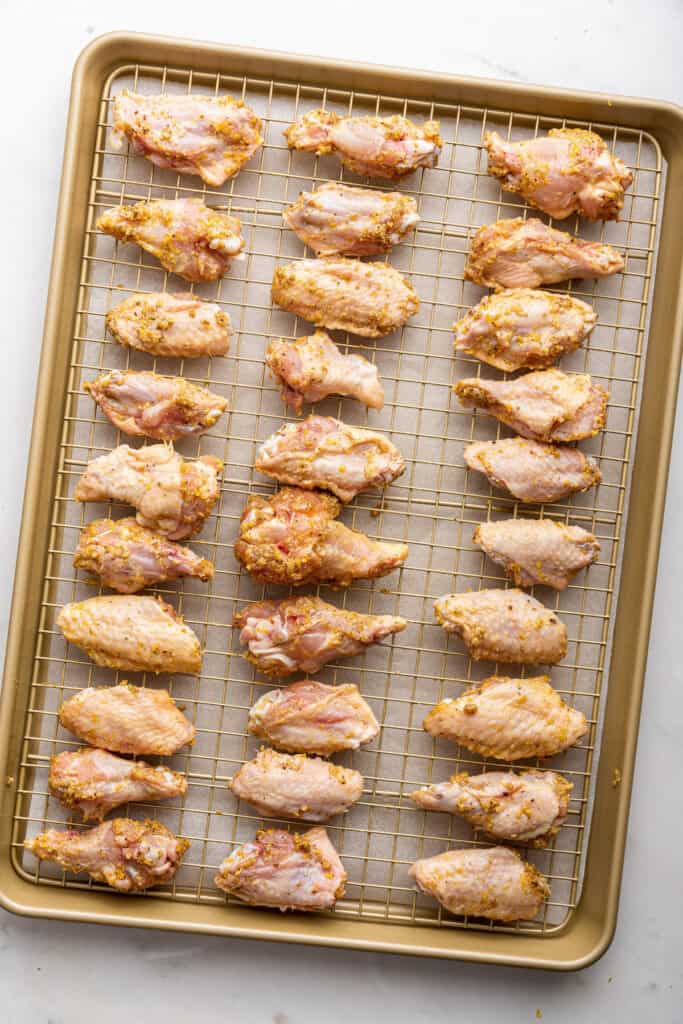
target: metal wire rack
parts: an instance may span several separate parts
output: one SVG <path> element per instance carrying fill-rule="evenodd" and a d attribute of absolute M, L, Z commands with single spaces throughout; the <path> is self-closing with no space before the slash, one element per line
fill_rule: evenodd
<path fill-rule="evenodd" d="M 62 604 L 97 594 L 97 585 L 72 569 L 80 528 L 97 516 L 128 514 L 114 505 L 78 505 L 71 495 L 88 460 L 125 441 L 99 413 L 81 386 L 107 368 L 136 368 L 183 375 L 226 396 L 230 411 L 206 436 L 177 446 L 185 456 L 214 453 L 226 462 L 219 505 L 192 546 L 216 563 L 215 579 L 207 585 L 192 580 L 157 589 L 198 633 L 205 652 L 201 677 L 130 677 L 134 682 L 166 685 L 198 727 L 195 746 L 168 761 L 190 779 L 185 799 L 153 806 L 131 805 L 120 813 L 153 816 L 192 841 L 187 857 L 172 885 L 153 890 L 158 898 L 221 904 L 225 899 L 212 884 L 215 869 L 229 850 L 270 824 L 231 796 L 226 782 L 258 746 L 246 733 L 247 708 L 269 687 L 242 657 L 230 620 L 247 601 L 286 594 L 285 589 L 258 585 L 238 566 L 231 551 L 247 495 L 274 490 L 252 467 L 257 446 L 289 416 L 264 365 L 264 350 L 271 336 L 299 337 L 311 328 L 270 303 L 270 281 L 276 264 L 304 256 L 304 246 L 283 226 L 281 212 L 302 191 L 328 180 L 357 181 L 332 158 L 289 152 L 281 134 L 286 125 L 314 106 L 353 114 L 375 113 L 439 119 L 445 143 L 437 168 L 421 170 L 397 187 L 417 197 L 421 221 L 415 234 L 390 253 L 390 262 L 410 277 L 422 299 L 421 311 L 399 333 L 372 343 L 337 334 L 344 351 L 358 349 L 378 364 L 388 399 L 383 410 L 367 412 L 353 402 L 327 399 L 317 411 L 385 431 L 406 456 L 407 472 L 382 494 L 364 494 L 342 513 L 346 523 L 377 537 L 407 541 L 411 552 L 404 566 L 386 579 L 320 595 L 353 610 L 404 615 L 410 626 L 387 644 L 319 673 L 326 683 L 356 682 L 383 726 L 375 743 L 341 760 L 365 775 L 364 798 L 347 814 L 327 827 L 349 873 L 347 893 L 333 914 L 398 922 L 546 934 L 564 926 L 577 904 L 589 827 L 590 793 L 598 748 L 601 693 L 608 666 L 611 615 L 616 589 L 657 229 L 658 203 L 665 169 L 657 142 L 644 131 L 299 84 L 162 66 L 130 65 L 111 74 L 101 99 L 71 364 L 56 483 L 29 707 L 25 724 L 11 853 L 17 871 L 40 885 L 88 888 L 94 885 L 37 862 L 23 851 L 22 838 L 69 819 L 46 789 L 50 755 L 79 745 L 58 725 L 57 712 L 64 699 L 83 686 L 115 682 L 119 675 L 93 666 L 54 626 Z M 486 174 L 481 136 L 494 126 L 509 138 L 526 138 L 563 124 L 596 129 L 636 173 L 619 223 L 563 222 L 563 228 L 616 245 L 627 257 L 623 274 L 569 290 L 595 305 L 600 321 L 583 349 L 563 359 L 563 368 L 590 372 L 611 391 L 605 432 L 581 447 L 598 459 L 604 482 L 590 492 L 550 506 L 522 509 L 463 466 L 464 443 L 498 437 L 501 430 L 485 417 L 459 410 L 450 392 L 455 379 L 481 373 L 477 361 L 453 354 L 451 324 L 483 295 L 462 276 L 470 239 L 478 225 L 528 211 Z M 422 717 L 435 702 L 494 672 L 495 666 L 471 663 L 458 639 L 448 638 L 433 619 L 432 600 L 448 591 L 505 585 L 502 575 L 471 542 L 472 527 L 490 518 L 542 515 L 592 529 L 602 544 L 601 558 L 561 594 L 537 587 L 537 594 L 568 625 L 568 656 L 552 673 L 553 684 L 591 723 L 585 742 L 548 763 L 574 783 L 568 820 L 549 849 L 523 851 L 550 878 L 553 895 L 537 921 L 504 926 L 452 918 L 415 890 L 406 872 L 413 860 L 454 846 L 485 845 L 463 822 L 415 808 L 406 794 L 456 771 L 494 766 L 422 731 Z M 93 228 L 100 211 L 117 203 L 194 195 L 241 218 L 248 256 L 221 281 L 191 288 L 229 311 L 236 331 L 228 357 L 185 361 L 160 359 L 123 349 L 106 336 L 104 315 L 132 291 L 187 290 L 137 247 L 116 243 Z M 188 91 L 239 96 L 265 120 L 265 146 L 223 189 L 212 189 L 108 146 L 112 97 L 125 86 L 144 93 Z"/>

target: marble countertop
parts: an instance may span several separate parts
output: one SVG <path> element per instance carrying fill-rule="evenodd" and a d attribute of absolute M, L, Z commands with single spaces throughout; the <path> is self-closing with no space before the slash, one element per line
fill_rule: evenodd
<path fill-rule="evenodd" d="M 134 1024 L 235 1021 L 241 1024 L 334 1024 L 354 1020 L 498 1022 L 635 1021 L 647 1018 L 666 1024 L 682 1020 L 680 841 L 683 818 L 681 790 L 666 783 L 677 773 L 683 734 L 683 668 L 672 654 L 679 636 L 683 548 L 676 524 L 683 499 L 683 440 L 679 423 L 673 454 L 618 928 L 614 942 L 600 962 L 585 971 L 567 975 L 341 951 L 20 919 L 0 911 L 0 996 L 7 1024 L 118 1024 L 128 1010 Z M 3 244 L 0 252 L 6 385 L 0 409 L 0 435 L 5 439 L 0 496 L 0 549 L 7 579 L 0 591 L 0 637 L 5 640 L 51 249 L 71 68 L 80 50 L 96 35 L 121 28 L 512 80 L 652 96 L 683 104 L 683 8 L 678 0 L 658 0 L 649 6 L 635 0 L 529 0 L 521 7 L 497 0 L 474 6 L 431 0 L 371 4 L 340 0 L 328 5 L 299 0 L 285 4 L 264 0 L 241 13 L 235 5 L 208 3 L 195 9 L 172 0 L 107 4 L 100 0 L 24 1 L 3 8 L 5 46 L 0 70 L 5 158 L 2 162 Z"/>

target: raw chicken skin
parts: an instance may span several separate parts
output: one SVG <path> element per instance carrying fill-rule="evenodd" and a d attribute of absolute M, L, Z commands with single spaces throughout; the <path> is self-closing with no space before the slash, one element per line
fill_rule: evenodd
<path fill-rule="evenodd" d="M 290 833 L 283 830 L 267 830 L 257 832 L 255 839 L 237 848 L 222 863 L 214 882 L 218 888 L 246 903 L 286 910 L 313 911 L 329 910 L 344 893 L 347 874 L 323 827 L 316 827 L 304 833 Z"/>
<path fill-rule="evenodd" d="M 465 447 L 464 458 L 468 468 L 484 474 L 494 487 L 508 490 L 513 497 L 524 503 L 551 503 L 576 492 L 583 492 L 601 481 L 601 474 L 595 462 L 577 449 L 550 445 L 520 438 L 507 438 L 498 441 L 475 442 Z"/>
<path fill-rule="evenodd" d="M 600 551 L 600 546 L 594 535 L 578 526 L 568 525 L 550 520 L 509 519 L 502 521 L 482 523 L 474 531 L 473 539 L 491 559 L 501 566 L 517 587 L 544 585 L 559 590 L 565 589 L 574 575 L 597 559 Z"/>
<path fill-rule="evenodd" d="M 245 244 L 238 218 L 208 207 L 198 198 L 186 199 L 142 201 L 132 206 L 123 205 L 106 210 L 97 220 L 96 228 L 125 243 L 133 242 L 158 259 L 164 269 L 181 277 L 190 282 L 213 281 L 223 276 L 228 270 L 233 259 L 239 257 Z"/>
<path fill-rule="evenodd" d="M 633 182 L 633 175 L 619 158 L 613 157 L 603 139 L 593 132 L 580 129 L 552 129 L 546 136 L 514 143 L 503 139 L 497 132 L 486 133 L 483 146 L 488 150 L 488 173 L 500 179 L 505 189 L 520 194 L 531 204 L 556 219 L 563 219 L 576 212 L 592 220 L 616 220 L 623 206 L 625 189 Z"/>
<path fill-rule="evenodd" d="M 320 488 L 332 491 L 341 502 L 349 502 L 360 493 L 373 488 L 385 487 L 405 471 L 405 462 L 400 452 L 393 443 L 380 433 L 346 424 L 331 417 L 312 415 L 299 423 L 287 424 L 265 441 L 257 452 L 255 468 L 265 475 L 275 479 L 282 483 L 309 489 Z"/>
<path fill-rule="evenodd" d="M 434 603 L 436 618 L 446 631 L 460 635 L 472 659 L 521 664 L 556 664 L 565 656 L 567 647 L 567 630 L 554 613 L 531 596 L 518 589 L 490 589 L 477 592 L 444 595 Z"/>
<path fill-rule="evenodd" d="M 547 369 L 561 356 L 579 348 L 596 323 L 597 316 L 589 305 L 569 295 L 557 295 L 537 289 L 525 288 L 513 288 L 487 296 L 454 325 L 456 352 L 463 352 L 501 370 L 511 372 L 521 369 Z"/>
<path fill-rule="evenodd" d="M 550 894 L 550 887 L 547 880 L 536 867 L 525 861 L 514 850 L 498 846 L 485 849 L 455 850 L 417 861 L 409 871 L 420 890 L 432 896 L 450 912 L 457 915 L 481 917 L 499 921 L 533 920 Z"/>
<path fill-rule="evenodd" d="M 417 204 L 413 198 L 398 192 L 386 193 L 368 189 L 356 188 L 335 182 L 327 182 L 313 192 L 302 192 L 297 201 L 285 210 L 283 218 L 288 227 L 319 256 L 369 256 L 385 253 L 401 241 L 404 235 L 418 223 Z"/>
<path fill-rule="evenodd" d="M 126 803 L 165 799 L 186 793 L 187 777 L 164 766 L 154 767 L 143 761 L 131 761 L 97 748 L 82 748 L 77 751 L 66 751 L 52 758 L 48 783 L 50 792 L 66 806 L 80 811 L 85 821 L 100 821 L 112 810 Z"/>
<path fill-rule="evenodd" d="M 239 538 L 235 545 L 235 556 L 253 577 L 263 582 L 297 585 L 325 582 L 337 587 L 349 586 L 355 579 L 371 579 L 386 575 L 402 563 L 408 555 L 407 544 L 376 541 L 334 520 L 340 511 L 340 503 L 329 494 L 286 487 L 268 500 L 256 495 L 250 497 L 241 519 Z"/>
<path fill-rule="evenodd" d="M 74 558 L 75 566 L 100 577 L 103 584 L 123 594 L 131 594 L 157 583 L 192 576 L 205 581 L 213 578 L 214 568 L 211 562 L 198 556 L 188 548 L 168 540 L 161 535 L 138 525 L 134 517 L 117 520 L 102 519 L 93 521 L 82 531 Z"/>
<path fill-rule="evenodd" d="M 240 643 L 248 647 L 247 658 L 263 673 L 278 677 L 285 676 L 296 671 L 313 674 L 329 661 L 362 653 L 368 646 L 403 630 L 407 624 L 405 619 L 396 616 L 363 614 L 338 608 L 317 597 L 308 596 L 277 601 L 261 601 L 249 605 L 235 616 L 233 624 L 241 629 Z"/>
<path fill-rule="evenodd" d="M 201 301 L 190 293 L 157 293 L 135 294 L 110 310 L 106 315 L 107 328 L 120 344 L 160 357 L 189 358 L 203 356 L 226 355 L 232 335 L 230 317 L 215 303 Z"/>
<path fill-rule="evenodd" d="M 146 157 L 157 166 L 200 176 L 207 185 L 219 186 L 237 173 L 262 144 L 262 123 L 251 108 L 231 97 L 174 94 L 145 96 L 124 90 L 114 98 L 112 149 L 121 150 L 124 136 L 128 138 L 134 151 Z"/>
<path fill-rule="evenodd" d="M 112 370 L 103 374 L 94 381 L 86 382 L 83 387 L 93 398 L 113 425 L 128 435 L 149 437 L 161 441 L 172 441 L 202 434 L 214 425 L 227 408 L 227 400 L 180 377 L 168 377 L 149 372 Z"/>
<path fill-rule="evenodd" d="M 502 220 L 480 228 L 474 237 L 464 275 L 465 279 L 477 284 L 496 289 L 505 288 L 533 288 L 572 279 L 582 279 L 608 276 L 624 269 L 624 258 L 611 245 L 583 240 L 562 231 L 552 228 L 535 218 Z"/>
<path fill-rule="evenodd" d="M 124 754 L 170 756 L 186 745 L 194 743 L 195 726 L 180 712 L 168 691 L 141 687 L 123 683 L 112 687 L 92 687 L 81 690 L 61 706 L 59 713 L 60 724 L 83 741 L 93 746 Z"/>
<path fill-rule="evenodd" d="M 151 820 L 141 822 L 119 817 L 86 831 L 52 829 L 25 841 L 24 847 L 41 860 L 53 861 L 72 873 L 87 872 L 95 882 L 103 882 L 121 893 L 140 892 L 154 885 L 171 882 L 189 845 L 189 841 L 175 836 L 161 823 Z"/>
<path fill-rule="evenodd" d="M 489 677 L 478 686 L 467 690 L 456 700 L 447 699 L 436 705 L 423 721 L 424 729 L 433 736 L 445 738 L 487 758 L 491 757 L 506 761 L 554 756 L 567 750 L 587 733 L 588 725 L 584 714 L 566 704 L 550 684 L 548 675 L 527 678 Z"/>
<path fill-rule="evenodd" d="M 57 618 L 57 624 L 68 641 L 85 651 L 95 664 L 131 672 L 186 672 L 194 674 L 202 670 L 202 657 L 198 639 L 174 608 L 159 597 L 126 594 L 114 596 L 94 597 L 64 605 Z"/>
<path fill-rule="evenodd" d="M 272 299 L 275 304 L 321 327 L 345 331 L 369 338 L 378 338 L 388 334 L 400 327 L 420 309 L 420 301 L 410 282 L 394 268 L 383 263 L 364 263 L 356 259 L 328 258 L 324 259 L 308 259 L 276 267 L 272 282 Z"/>
<path fill-rule="evenodd" d="M 299 413 L 305 401 L 312 404 L 334 394 L 355 398 L 370 408 L 381 409 L 384 403 L 384 394 L 377 367 L 362 356 L 355 354 L 343 355 L 325 330 L 316 330 L 313 335 L 289 342 L 279 338 L 271 342 L 266 353 L 266 363 L 280 381 L 283 401 Z"/>
<path fill-rule="evenodd" d="M 523 437 L 538 441 L 553 442 L 571 442 L 593 437 L 604 428 L 609 394 L 603 387 L 594 383 L 588 374 L 566 374 L 555 368 L 523 375 L 512 380 L 503 381 L 480 378 L 469 378 L 458 381 L 453 390 L 464 406 L 480 408 L 514 430 Z"/>
<path fill-rule="evenodd" d="M 312 822 L 325 822 L 337 815 L 345 813 L 362 796 L 363 778 L 360 773 L 322 759 L 301 754 L 284 754 L 263 747 L 254 759 L 244 764 L 231 780 L 230 787 L 234 795 L 253 805 L 259 813 L 267 817 L 291 818 Z"/>
<path fill-rule="evenodd" d="M 431 785 L 410 794 L 410 799 L 425 810 L 461 815 L 477 830 L 482 831 L 498 841 L 528 843 L 534 846 L 543 846 L 556 835 L 566 818 L 572 785 L 560 775 L 549 771 L 530 770 L 521 774 L 508 771 L 493 771 L 471 776 L 464 772 L 453 775 L 447 782 Z"/>
<path fill-rule="evenodd" d="M 334 153 L 346 168 L 359 175 L 396 179 L 411 173 L 420 167 L 432 167 L 436 164 L 443 142 L 439 133 L 439 121 L 427 121 L 420 127 L 402 116 L 378 117 L 342 117 L 333 112 L 317 109 L 306 114 L 284 131 L 290 149 L 313 152 L 319 155 Z"/>
<path fill-rule="evenodd" d="M 185 460 L 168 445 L 161 444 L 135 449 L 122 444 L 109 453 L 89 462 L 74 492 L 75 500 L 83 502 L 112 500 L 133 505 L 137 510 L 137 521 L 141 526 L 156 530 L 172 540 L 182 540 L 198 532 L 218 499 L 220 493 L 218 475 L 223 469 L 222 461 L 213 456 L 202 456 L 193 462 Z"/>
<path fill-rule="evenodd" d="M 248 728 L 251 734 L 271 742 L 275 746 L 294 753 L 308 753 L 328 756 L 341 750 L 355 750 L 376 737 L 379 731 L 377 720 L 356 686 L 351 684 L 332 686 L 309 680 L 301 680 L 286 687 L 265 693 L 250 710 Z"/>

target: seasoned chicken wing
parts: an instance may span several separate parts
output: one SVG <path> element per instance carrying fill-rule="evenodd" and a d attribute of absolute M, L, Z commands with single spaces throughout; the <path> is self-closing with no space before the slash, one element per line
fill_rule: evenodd
<path fill-rule="evenodd" d="M 227 400 L 206 389 L 190 383 L 181 377 L 166 377 L 151 372 L 111 370 L 84 384 L 84 388 L 93 398 L 113 425 L 124 433 L 134 436 L 145 436 L 164 442 L 202 434 L 214 425 L 227 408 Z"/>
<path fill-rule="evenodd" d="M 565 232 L 552 228 L 535 218 L 502 219 L 493 224 L 481 227 L 474 237 L 465 271 L 465 279 L 484 286 L 495 288 L 534 288 L 571 279 L 581 279 L 608 276 L 624 269 L 624 258 L 611 245 L 579 239 Z"/>
<path fill-rule="evenodd" d="M 558 295 L 533 288 L 513 288 L 487 296 L 454 325 L 456 351 L 461 351 L 501 370 L 512 372 L 522 368 L 545 369 L 553 364 L 559 357 L 580 347 L 596 323 L 597 316 L 589 305 L 569 295 Z"/>
<path fill-rule="evenodd" d="M 550 894 L 549 882 L 536 867 L 522 859 L 518 853 L 506 847 L 497 846 L 492 848 L 455 850 L 417 861 L 409 871 L 420 890 L 432 896 L 450 912 L 457 915 L 481 917 L 500 921 L 533 920 Z"/>
<path fill-rule="evenodd" d="M 132 504 L 137 510 L 137 520 L 140 525 L 158 531 L 174 541 L 184 539 L 198 532 L 219 497 L 218 475 L 224 466 L 215 456 L 202 456 L 195 461 L 186 461 L 168 445 L 160 444 L 134 449 L 122 444 L 109 453 L 89 462 L 74 492 L 75 499 L 82 502 L 112 500 Z"/>
<path fill-rule="evenodd" d="M 241 519 L 239 538 L 235 545 L 235 556 L 251 575 L 263 582 L 297 585 L 326 582 L 339 587 L 348 586 L 356 579 L 368 579 L 380 577 L 392 571 L 406 559 L 409 550 L 406 544 L 376 541 L 334 520 L 340 511 L 340 503 L 329 495 L 295 488 L 283 488 L 269 500 L 256 495 L 250 497 Z"/>
<path fill-rule="evenodd" d="M 192 282 L 217 280 L 226 273 L 232 261 L 240 255 L 244 246 L 240 222 L 237 218 L 208 207 L 198 197 L 172 200 L 160 199 L 140 202 L 132 206 L 121 205 L 105 211 L 97 220 L 96 228 L 125 243 L 133 242 L 158 259 L 164 269 Z"/>
<path fill-rule="evenodd" d="M 518 589 L 490 589 L 477 592 L 445 595 L 434 603 L 436 618 L 446 631 L 460 635 L 473 659 L 520 664 L 556 664 L 565 656 L 567 647 L 567 630 L 554 613 L 530 595 Z"/>
<path fill-rule="evenodd" d="M 323 759 L 302 754 L 285 754 L 263 747 L 254 759 L 243 765 L 231 780 L 230 787 L 234 795 L 252 804 L 262 815 L 270 817 L 286 817 L 312 822 L 325 822 L 336 815 L 344 813 L 361 798 L 363 787 L 363 777 L 359 772 L 339 766 Z"/>
<path fill-rule="evenodd" d="M 552 129 L 547 136 L 516 142 L 505 141 L 497 132 L 486 133 L 483 146 L 488 150 L 488 173 L 500 179 L 505 189 L 520 194 L 531 204 L 556 219 L 563 219 L 576 212 L 592 220 L 616 220 L 624 202 L 624 190 L 632 183 L 633 175 L 619 158 L 612 156 L 602 138 L 593 132 L 581 129 Z"/>
<path fill-rule="evenodd" d="M 573 575 L 596 560 L 600 551 L 600 546 L 594 535 L 578 526 L 568 525 L 550 520 L 509 519 L 502 521 L 482 523 L 474 531 L 473 539 L 493 561 L 502 566 L 509 578 L 519 587 L 543 585 L 559 590 L 565 589 Z"/>
<path fill-rule="evenodd" d="M 193 743 L 195 736 L 195 726 L 181 713 L 168 691 L 141 687 L 123 683 L 116 686 L 91 687 L 81 690 L 62 705 L 59 712 L 59 721 L 63 727 L 90 745 L 125 754 L 170 756 L 186 745 Z"/>
<path fill-rule="evenodd" d="M 377 720 L 356 686 L 351 684 L 332 686 L 305 679 L 264 694 L 250 710 L 248 728 L 250 733 L 268 741 L 284 750 L 296 753 L 309 753 L 327 756 L 342 750 L 354 750 L 375 738 L 379 731 Z"/>
<path fill-rule="evenodd" d="M 344 893 L 347 876 L 342 863 L 324 828 L 316 827 L 304 833 L 293 833 L 272 829 L 257 832 L 255 839 L 235 849 L 221 864 L 214 881 L 218 888 L 246 903 L 276 908 L 281 910 L 318 911 L 331 909 Z"/>
<path fill-rule="evenodd" d="M 134 152 L 144 156 L 157 166 L 199 176 L 208 185 L 219 186 L 235 175 L 262 144 L 262 123 L 251 108 L 231 97 L 173 94 L 146 96 L 124 90 L 114 98 L 111 144 L 114 149 L 121 149 L 124 136 L 129 139 Z"/>
<path fill-rule="evenodd" d="M 361 653 L 366 647 L 403 630 L 407 625 L 406 620 L 398 616 L 363 614 L 338 608 L 317 597 L 308 596 L 277 601 L 260 601 L 249 605 L 235 616 L 233 624 L 241 629 L 240 642 L 248 648 L 246 656 L 261 671 L 272 676 L 285 676 L 296 671 L 313 674 L 329 661 Z"/>
<path fill-rule="evenodd" d="M 342 502 L 347 502 L 368 489 L 387 486 L 405 471 L 404 459 L 395 445 L 380 433 L 346 424 L 331 417 L 312 415 L 300 423 L 286 424 L 262 444 L 256 456 L 255 469 L 283 483 L 310 489 L 321 488 L 332 491 Z"/>
<path fill-rule="evenodd" d="M 594 460 L 574 448 L 560 447 L 520 438 L 507 438 L 498 441 L 475 442 L 465 447 L 464 458 L 468 468 L 484 474 L 494 487 L 508 490 L 513 497 L 524 503 L 550 503 L 576 492 L 583 492 L 601 481 L 601 473 Z"/>
<path fill-rule="evenodd" d="M 426 810 L 461 815 L 475 828 L 500 841 L 529 843 L 535 846 L 543 846 L 557 833 L 567 816 L 569 797 L 573 786 L 559 774 L 549 771 L 530 770 L 522 774 L 502 771 L 493 771 L 471 776 L 464 772 L 453 775 L 447 782 L 431 785 L 410 794 L 410 799 Z"/>
<path fill-rule="evenodd" d="M 57 624 L 67 640 L 83 649 L 96 664 L 106 667 L 129 671 L 146 671 L 197 674 L 201 669 L 201 652 L 198 638 L 172 606 L 161 599 L 146 595 L 119 595 L 115 596 L 100 596 L 65 605 L 57 616 Z"/>
<path fill-rule="evenodd" d="M 203 356 L 226 355 L 232 334 L 230 318 L 217 304 L 200 300 L 191 293 L 176 293 L 156 292 L 145 294 L 134 294 L 110 310 L 106 315 L 106 327 L 120 344 L 160 357 L 189 358 Z"/>
<path fill-rule="evenodd" d="M 171 882 L 189 845 L 189 841 L 176 836 L 160 823 L 152 820 L 140 821 L 122 818 L 117 818 L 85 831 L 52 829 L 25 841 L 24 847 L 40 859 L 55 862 L 67 871 L 76 873 L 87 872 L 95 882 L 103 882 L 119 892 L 138 892 L 158 884 Z"/>
<path fill-rule="evenodd" d="M 557 369 L 551 369 L 529 373 L 508 381 L 473 378 L 462 379 L 456 383 L 454 391 L 464 406 L 481 408 L 525 438 L 548 442 L 571 442 L 593 437 L 604 428 L 609 394 L 603 387 L 594 383 L 588 374 L 566 374 Z"/>
<path fill-rule="evenodd" d="M 387 252 L 402 239 L 405 234 L 418 223 L 417 204 L 413 198 L 398 192 L 389 193 L 349 186 L 336 182 L 327 182 L 313 192 L 302 192 L 298 200 L 284 211 L 283 220 L 305 244 L 312 248 L 318 256 L 369 256 Z"/>
<path fill-rule="evenodd" d="M 143 761 L 131 761 L 97 748 L 82 748 L 77 751 L 65 751 L 52 758 L 48 783 L 50 792 L 66 806 L 80 811 L 85 821 L 100 821 L 113 809 L 129 802 L 165 799 L 186 793 L 187 781 L 185 776 L 164 766 L 154 767 Z"/>
<path fill-rule="evenodd" d="M 272 280 L 272 299 L 275 304 L 321 327 L 346 331 L 368 338 L 378 338 L 390 333 L 402 325 L 419 310 L 420 301 L 410 282 L 395 269 L 383 263 L 364 263 L 357 260 L 340 258 L 309 259 L 277 267 Z"/>
<path fill-rule="evenodd" d="M 100 577 L 103 584 L 123 594 L 131 594 L 157 583 L 189 576 L 196 577 L 204 581 L 213 579 L 214 565 L 206 559 L 201 558 L 188 548 L 168 540 L 161 535 L 138 525 L 134 517 L 117 520 L 102 519 L 93 521 L 82 531 L 74 558 L 75 566 Z"/>
<path fill-rule="evenodd" d="M 271 342 L 266 353 L 266 362 L 275 375 L 280 379 L 282 399 L 299 414 L 304 402 L 314 403 L 334 394 L 355 398 L 371 408 L 383 408 L 384 394 L 377 367 L 362 356 L 355 354 L 343 355 L 330 337 L 325 331 L 317 330 L 313 335 L 300 338 L 292 343 L 279 338 Z"/>
<path fill-rule="evenodd" d="M 359 175 L 395 179 L 405 176 L 420 167 L 434 167 L 444 142 L 439 133 L 439 121 L 427 121 L 420 127 L 402 116 L 378 117 L 346 117 L 321 109 L 307 113 L 283 132 L 290 148 L 320 154 L 334 153 L 346 168 Z"/>
<path fill-rule="evenodd" d="M 490 677 L 453 700 L 447 699 L 436 705 L 423 721 L 424 729 L 433 736 L 446 738 L 480 755 L 507 761 L 554 756 L 565 751 L 586 734 L 588 727 L 585 715 L 568 705 L 550 685 L 549 676 L 526 678 Z"/>

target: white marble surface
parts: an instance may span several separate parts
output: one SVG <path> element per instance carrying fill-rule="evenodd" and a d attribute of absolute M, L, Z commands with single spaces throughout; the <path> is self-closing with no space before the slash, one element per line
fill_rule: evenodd
<path fill-rule="evenodd" d="M 533 1022 L 541 1010 L 544 1022 L 653 1020 L 665 1024 L 683 1020 L 681 962 L 681 786 L 674 785 L 683 737 L 683 670 L 673 652 L 678 648 L 683 557 L 677 520 L 683 500 L 683 439 L 679 428 L 674 449 L 618 929 L 613 945 L 598 965 L 577 974 L 567 975 L 218 939 L 23 920 L 0 912 L 0 1015 L 7 1024 L 62 1024 L 177 1021 L 300 1024 L 387 1019 L 402 1021 Z M 6 581 L 0 589 L 0 633 L 4 640 L 19 522 L 71 69 L 79 50 L 96 35 L 121 28 L 507 79 L 654 96 L 683 103 L 683 9 L 679 0 L 529 0 L 517 6 L 503 0 L 467 5 L 454 2 L 327 2 L 261 0 L 253 5 L 211 2 L 193 6 L 173 0 L 59 0 L 20 0 L 2 7 L 3 58 L 1 63 L 3 243 L 0 249 L 5 385 L 0 410 L 0 436 L 6 439 L 0 488 L 0 553 Z"/>

